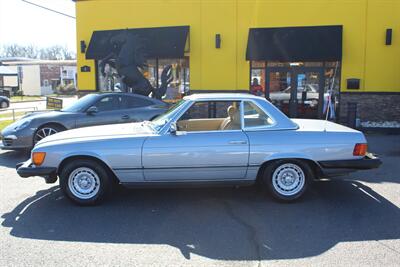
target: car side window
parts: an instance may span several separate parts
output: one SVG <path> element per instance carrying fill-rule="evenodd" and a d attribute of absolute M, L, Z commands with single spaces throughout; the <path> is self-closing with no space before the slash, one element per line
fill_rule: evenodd
<path fill-rule="evenodd" d="M 101 98 L 95 105 L 99 112 L 109 111 L 114 110 L 121 109 L 120 97 L 114 96 L 108 96 Z"/>
<path fill-rule="evenodd" d="M 121 104 L 125 107 L 123 108 L 135 108 L 144 107 L 148 106 L 153 105 L 153 101 L 142 98 L 133 96 L 124 96 L 122 99 L 123 103 Z"/>
<path fill-rule="evenodd" d="M 178 131 L 213 131 L 236 130 L 241 130 L 240 109 L 240 101 L 198 101 L 193 104 L 181 117 L 177 122 L 177 127 Z"/>
<path fill-rule="evenodd" d="M 247 128 L 251 128 L 269 126 L 273 124 L 274 123 L 271 117 L 270 117 L 260 108 L 255 104 L 251 102 L 247 101 L 244 101 L 244 127 Z"/>

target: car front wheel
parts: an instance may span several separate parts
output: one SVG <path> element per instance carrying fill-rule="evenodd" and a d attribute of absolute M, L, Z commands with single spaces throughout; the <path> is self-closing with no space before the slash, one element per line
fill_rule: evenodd
<path fill-rule="evenodd" d="M 46 126 L 40 127 L 36 132 L 34 136 L 34 144 L 38 143 L 39 141 L 48 136 L 55 134 L 64 130 L 66 130 L 60 126 L 56 125 L 48 125 Z"/>
<path fill-rule="evenodd" d="M 265 169 L 263 177 L 263 181 L 269 191 L 273 197 L 281 201 L 290 202 L 296 200 L 302 196 L 305 192 L 307 188 L 308 184 L 313 178 L 313 172 L 308 164 L 300 160 L 279 160 L 269 164 Z"/>
<path fill-rule="evenodd" d="M 92 160 L 80 159 L 67 163 L 60 172 L 60 186 L 64 194 L 75 203 L 81 205 L 94 205 L 99 203 L 106 197 L 110 190 L 112 183 L 110 182 L 108 173 L 100 164 Z"/>

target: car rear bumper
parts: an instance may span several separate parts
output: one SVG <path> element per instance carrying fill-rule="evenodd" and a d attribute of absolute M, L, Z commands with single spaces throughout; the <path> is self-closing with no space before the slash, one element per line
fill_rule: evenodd
<path fill-rule="evenodd" d="M 329 177 L 347 174 L 347 173 L 359 170 L 364 170 L 378 168 L 382 163 L 378 156 L 368 153 L 365 157 L 361 159 L 351 160 L 342 160 L 326 161 L 322 161 L 318 162 L 320 166 L 321 170 L 321 177 Z"/>
<path fill-rule="evenodd" d="M 32 163 L 30 159 L 28 161 L 17 164 L 16 167 L 17 172 L 20 177 L 25 178 L 35 176 L 39 176 L 45 178 L 46 182 L 49 183 L 53 183 L 56 181 L 57 175 L 57 169 L 54 167 L 35 167 Z"/>

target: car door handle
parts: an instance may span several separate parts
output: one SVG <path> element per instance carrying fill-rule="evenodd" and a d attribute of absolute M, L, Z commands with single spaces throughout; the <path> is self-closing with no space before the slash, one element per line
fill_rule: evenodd
<path fill-rule="evenodd" d="M 126 120 L 130 119 L 130 116 L 128 115 L 123 115 L 121 118 L 121 119 Z"/>
<path fill-rule="evenodd" d="M 239 141 L 229 141 L 229 144 L 234 144 L 232 145 L 237 144 L 247 144 L 247 141 L 241 141 L 237 140 Z"/>

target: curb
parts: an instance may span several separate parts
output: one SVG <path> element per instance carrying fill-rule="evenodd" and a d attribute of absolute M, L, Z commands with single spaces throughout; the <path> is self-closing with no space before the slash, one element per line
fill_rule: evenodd
<path fill-rule="evenodd" d="M 43 100 L 36 100 L 22 101 L 10 101 L 10 104 L 17 103 L 23 103 L 32 102 L 36 102 L 47 101 L 45 99 Z"/>
<path fill-rule="evenodd" d="M 365 133 L 371 133 L 371 134 L 375 133 L 379 133 L 391 135 L 400 135 L 400 128 L 378 127 L 362 127 L 357 129 Z"/>

